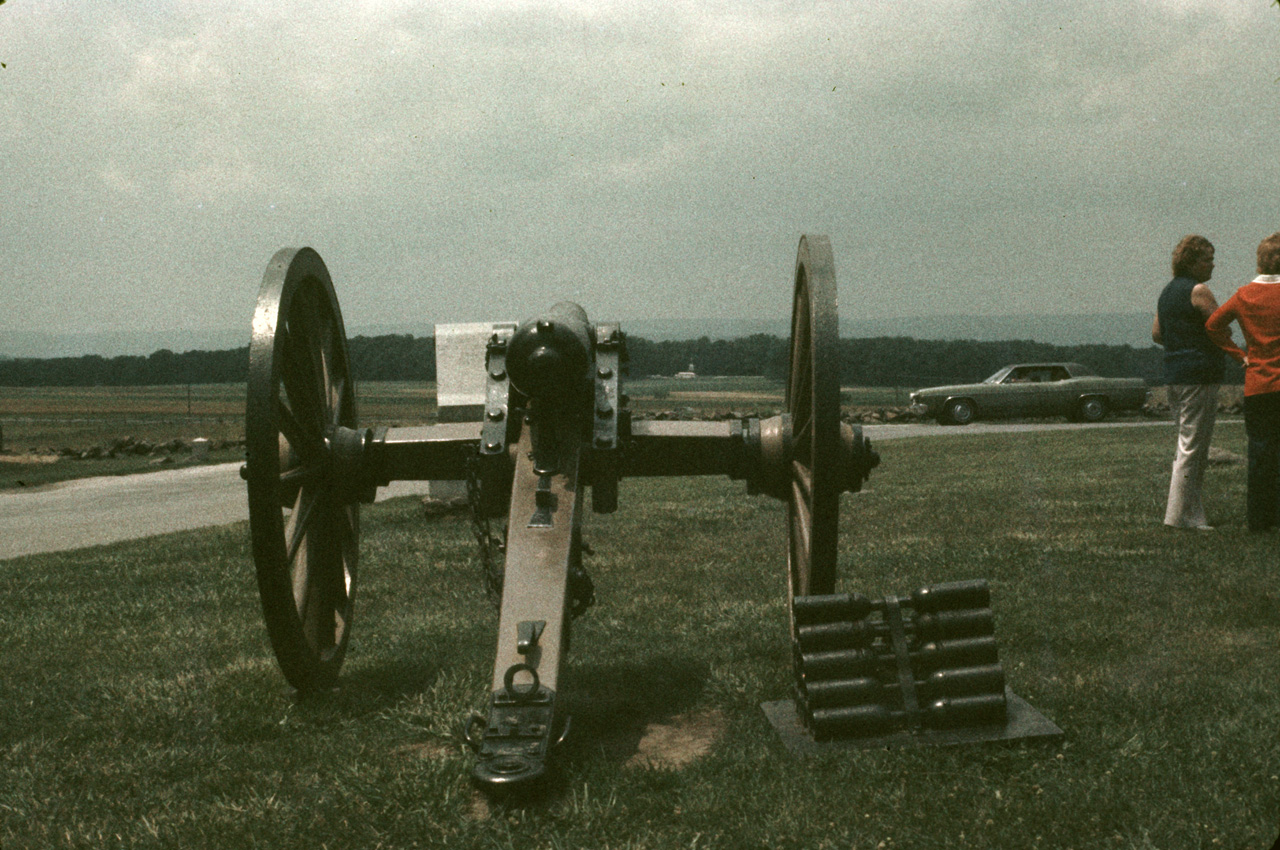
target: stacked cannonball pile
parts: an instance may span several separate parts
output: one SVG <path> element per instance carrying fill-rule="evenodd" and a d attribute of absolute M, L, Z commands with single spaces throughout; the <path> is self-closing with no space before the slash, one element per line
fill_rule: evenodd
<path fill-rule="evenodd" d="M 796 597 L 793 602 L 798 712 L 817 740 L 890 734 L 901 730 L 946 729 L 1004 724 L 1007 710 L 1004 674 L 999 662 L 987 581 L 978 580 L 936 584 L 918 589 L 908 597 L 887 596 L 877 601 L 856 593 Z"/>

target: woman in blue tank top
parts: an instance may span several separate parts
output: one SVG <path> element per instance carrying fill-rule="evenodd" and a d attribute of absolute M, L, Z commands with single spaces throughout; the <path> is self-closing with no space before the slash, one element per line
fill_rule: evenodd
<path fill-rule="evenodd" d="M 1178 438 L 1164 523 L 1170 527 L 1212 530 L 1204 511 L 1201 492 L 1218 404 L 1218 389 L 1224 375 L 1225 355 L 1208 337 L 1203 325 L 1218 305 L 1206 282 L 1211 278 L 1214 265 L 1214 248 L 1208 240 L 1199 235 L 1190 235 L 1183 238 L 1174 249 L 1172 262 L 1174 277 L 1164 288 L 1159 298 L 1152 330 L 1153 341 L 1164 347 L 1164 375 L 1170 408 L 1178 425 Z"/>

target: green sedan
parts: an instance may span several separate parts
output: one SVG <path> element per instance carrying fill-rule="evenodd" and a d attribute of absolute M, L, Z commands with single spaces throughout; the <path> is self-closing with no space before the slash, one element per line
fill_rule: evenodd
<path fill-rule="evenodd" d="M 1149 393 L 1145 382 L 1138 378 L 1108 378 L 1098 376 L 1079 363 L 1032 363 L 1006 366 L 980 383 L 926 388 L 912 393 L 910 410 L 917 415 L 934 418 L 941 424 L 965 425 L 978 419 L 1018 417 L 1064 416 L 1073 421 L 1094 422 L 1102 420 L 1109 412 L 1139 409 L 1145 404 Z"/>

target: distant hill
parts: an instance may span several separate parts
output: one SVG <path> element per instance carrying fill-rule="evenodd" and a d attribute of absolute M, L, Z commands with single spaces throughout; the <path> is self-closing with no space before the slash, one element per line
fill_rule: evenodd
<path fill-rule="evenodd" d="M 1001 316 L 949 315 L 866 320 L 849 317 L 841 318 L 841 338 L 908 337 L 925 340 L 970 340 L 985 341 L 1028 340 L 1055 345 L 1128 345 L 1138 348 L 1150 347 L 1150 313 L 1135 312 L 1067 315 L 1026 314 Z M 243 347 L 250 341 L 247 328 L 221 329 L 59 334 L 36 331 L 0 331 L 0 357 L 55 358 L 94 354 L 106 357 L 149 354 L 165 348 L 179 354 L 188 351 L 218 351 Z M 735 339 L 763 333 L 786 339 L 790 335 L 789 316 L 775 319 L 680 319 L 676 320 L 620 319 L 623 329 L 632 336 L 658 341 L 700 339 Z M 379 336 L 391 334 L 433 335 L 433 324 L 351 326 L 349 336 Z"/>
<path fill-rule="evenodd" d="M 909 317 L 872 321 L 841 321 L 841 336 L 859 338 L 887 335 L 911 337 L 919 339 L 998 341 L 1011 340 L 1028 340 L 1055 345 L 1129 345 L 1136 348 L 1147 348 L 1153 345 L 1150 335 L 1153 312 L 1126 312 L 1089 314 L 1028 314 L 999 316 L 953 315 L 929 317 Z"/>
<path fill-rule="evenodd" d="M 925 340 L 967 340 L 988 341 L 1029 340 L 1055 345 L 1128 345 L 1138 348 L 1150 347 L 1151 313 L 1132 312 L 1066 315 L 1025 314 L 1001 316 L 947 315 L 864 320 L 848 317 L 841 317 L 840 334 L 842 338 L 908 337 Z M 787 338 L 790 333 L 790 317 L 773 320 L 637 320 L 621 323 L 628 334 L 658 341 L 709 338 L 733 339 L 761 333 Z"/>

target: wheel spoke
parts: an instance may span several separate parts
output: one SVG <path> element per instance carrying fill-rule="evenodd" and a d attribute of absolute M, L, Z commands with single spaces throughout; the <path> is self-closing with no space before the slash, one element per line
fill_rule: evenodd
<path fill-rule="evenodd" d="M 318 399 L 322 421 L 328 424 L 337 424 L 334 420 L 335 407 L 332 381 L 329 362 L 328 339 L 321 337 L 320 343 L 313 350 L 313 366 L 315 379 L 319 392 Z"/>
<path fill-rule="evenodd" d="M 800 342 L 804 346 L 802 350 L 806 356 L 799 358 L 799 363 L 795 365 L 789 390 L 788 399 L 790 411 L 796 416 L 812 406 L 812 359 L 809 353 L 810 344 L 807 338 Z"/>
<path fill-rule="evenodd" d="M 286 564 L 292 565 L 298 557 L 312 523 L 316 507 L 320 500 L 320 493 L 316 488 L 303 487 L 299 492 L 285 528 L 286 550 Z"/>
<path fill-rule="evenodd" d="M 804 595 L 808 593 L 811 568 L 811 552 L 812 520 L 809 505 L 799 498 L 798 485 L 793 484 L 793 497 L 791 515 L 793 552 L 792 573 L 792 595 Z"/>
<path fill-rule="evenodd" d="M 792 462 L 793 481 L 796 486 L 794 492 L 798 494 L 806 506 L 813 505 L 813 480 L 812 469 L 797 460 Z"/>
<path fill-rule="evenodd" d="M 317 485 L 322 481 L 323 471 L 319 466 L 307 465 L 302 465 L 284 471 L 280 474 L 279 483 L 281 488 L 302 487 L 312 487 Z"/>
<path fill-rule="evenodd" d="M 343 505 L 339 528 L 344 568 L 343 594 L 344 598 L 350 594 L 351 583 L 354 579 L 354 572 L 358 557 L 359 519 L 359 506 L 354 504 Z"/>
<path fill-rule="evenodd" d="M 794 384 L 790 387 L 789 410 L 793 418 L 793 427 L 799 431 L 806 428 L 811 424 L 814 413 L 813 406 L 812 362 L 810 357 L 804 357 L 796 375 Z"/>
<path fill-rule="evenodd" d="M 812 417 L 807 417 L 799 427 L 793 434 L 792 441 L 793 446 L 799 448 L 808 446 L 812 433 L 812 428 L 813 422 Z M 793 416 L 792 425 L 795 430 L 795 420 Z M 805 458 L 808 459 L 807 452 Z"/>
<path fill-rule="evenodd" d="M 343 424 L 344 410 L 343 400 L 346 390 L 346 382 L 341 377 L 340 372 L 334 377 L 329 389 L 329 409 L 330 413 L 329 420 L 331 425 L 336 426 Z"/>
<path fill-rule="evenodd" d="M 335 620 L 345 608 L 346 596 L 344 557 L 340 544 L 339 514 L 330 507 L 322 511 L 313 533 L 316 556 L 309 565 L 308 583 L 301 590 L 304 595 L 304 603 L 300 615 L 309 644 L 316 650 L 324 651 L 334 646 L 338 637 Z"/>
<path fill-rule="evenodd" d="M 323 445 L 321 437 L 303 426 L 283 400 L 276 396 L 276 422 L 280 432 L 284 435 L 290 446 L 307 462 L 318 462 L 323 456 Z"/>
<path fill-rule="evenodd" d="M 311 343 L 308 348 L 311 381 L 317 406 L 318 421 L 329 423 L 331 419 L 332 404 L 330 395 L 331 385 L 329 365 L 329 349 L 333 342 L 331 332 L 332 324 L 328 320 L 327 310 L 321 310 L 320 293 L 310 287 L 306 290 L 309 297 L 298 305 L 300 316 L 308 331 L 307 335 Z"/>
<path fill-rule="evenodd" d="M 311 357 L 303 348 L 308 341 L 306 336 L 295 333 L 290 322 L 290 329 L 285 341 L 281 373 L 281 380 L 291 408 L 299 417 L 299 422 L 309 431 L 318 436 L 326 420 L 322 407 L 323 399 L 322 388 L 316 384 Z"/>

